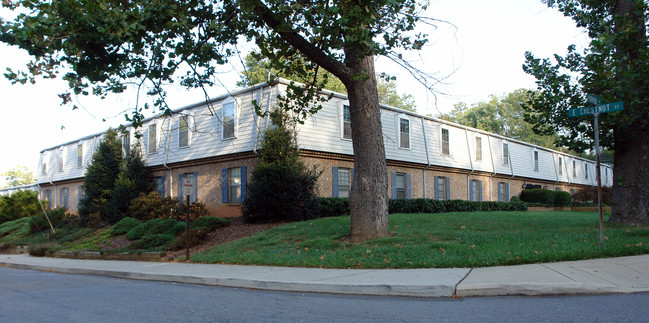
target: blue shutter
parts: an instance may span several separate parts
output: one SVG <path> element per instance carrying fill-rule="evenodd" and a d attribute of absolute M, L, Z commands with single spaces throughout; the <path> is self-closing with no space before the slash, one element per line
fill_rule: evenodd
<path fill-rule="evenodd" d="M 508 182 L 505 187 L 505 201 L 508 202 L 510 201 L 509 184 Z"/>
<path fill-rule="evenodd" d="M 193 174 L 194 180 L 194 184 L 193 195 L 191 201 L 192 203 L 196 203 L 197 202 L 198 192 L 198 172 L 194 172 Z"/>
<path fill-rule="evenodd" d="M 339 197 L 338 182 L 338 167 L 332 167 L 332 197 Z"/>
<path fill-rule="evenodd" d="M 222 186 L 222 203 L 227 203 L 228 201 L 228 170 L 229 169 L 226 168 L 222 169 L 222 180 L 221 178 Z"/>
<path fill-rule="evenodd" d="M 434 196 L 435 200 L 439 200 L 439 195 L 438 186 L 439 178 L 440 177 L 436 176 L 434 178 Z"/>
<path fill-rule="evenodd" d="M 411 199 L 412 198 L 411 193 L 411 174 L 406 174 L 406 195 L 407 199 Z"/>
<path fill-rule="evenodd" d="M 477 183 L 478 185 L 478 201 L 482 201 L 482 181 L 478 181 Z"/>
<path fill-rule="evenodd" d="M 183 174 L 179 174 L 178 187 L 178 192 L 179 202 L 182 203 L 183 201 L 183 191 L 182 187 L 183 181 Z"/>
<path fill-rule="evenodd" d="M 247 181 L 247 170 L 246 166 L 242 166 L 241 169 L 241 202 L 244 202 L 246 197 Z"/>
<path fill-rule="evenodd" d="M 397 197 L 396 179 L 396 172 L 392 172 L 392 199 L 396 199 Z"/>
<path fill-rule="evenodd" d="M 448 176 L 445 181 L 446 191 L 446 199 L 449 200 L 451 199 L 450 194 L 450 179 Z"/>
<path fill-rule="evenodd" d="M 161 188 L 161 192 L 160 192 L 163 198 L 165 195 L 165 187 L 166 185 L 165 176 L 161 176 L 160 179 L 162 183 Z"/>

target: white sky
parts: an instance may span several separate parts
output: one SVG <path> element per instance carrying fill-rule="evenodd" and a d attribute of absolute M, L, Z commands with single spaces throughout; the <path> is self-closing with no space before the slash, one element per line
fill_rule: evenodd
<path fill-rule="evenodd" d="M 475 102 L 487 100 L 490 94 L 503 95 L 519 88 L 535 88 L 534 79 L 522 71 L 525 51 L 530 51 L 540 58 L 549 57 L 554 54 L 565 54 L 567 46 L 574 43 L 584 46 L 588 40 L 585 34 L 576 28 L 571 20 L 563 16 L 556 10 L 548 8 L 538 0 L 431 0 L 428 15 L 437 19 L 447 21 L 456 27 L 440 22 L 436 30 L 428 28 L 424 31 L 429 34 L 429 45 L 415 56 L 427 72 L 449 77 L 438 87 L 444 95 L 437 95 L 437 106 L 433 96 L 409 77 L 408 73 L 395 67 L 388 59 L 381 58 L 376 61 L 377 72 L 384 71 L 396 76 L 400 92 L 416 95 L 418 113 L 435 115 L 450 111 L 455 103 L 462 101 L 470 104 Z M 40 80 L 34 85 L 12 85 L 0 75 L 0 104 L 2 111 L 0 131 L 0 173 L 19 165 L 27 166 L 35 173 L 41 150 L 91 134 L 103 131 L 109 127 L 125 123 L 124 114 L 130 104 L 134 103 L 134 95 L 113 96 L 103 100 L 85 98 L 73 103 L 83 108 L 72 111 L 71 106 L 60 106 L 60 100 L 57 95 L 66 89 L 65 83 L 58 80 Z M 20 69 L 30 58 L 20 50 L 0 44 L 0 73 L 8 67 Z M 191 93 L 179 88 L 170 89 L 169 103 L 173 109 L 204 100 L 200 93 Z M 210 95 L 217 96 L 235 88 L 234 82 L 239 78 L 234 75 L 226 85 L 210 90 Z M 7 19 L 7 9 L 0 9 L 0 17 Z"/>

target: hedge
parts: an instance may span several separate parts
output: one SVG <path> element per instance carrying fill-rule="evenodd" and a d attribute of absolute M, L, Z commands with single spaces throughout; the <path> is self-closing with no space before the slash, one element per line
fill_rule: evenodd
<path fill-rule="evenodd" d="M 569 192 L 546 190 L 548 189 L 527 189 L 522 191 L 520 195 L 520 199 L 524 202 L 538 204 L 540 204 L 551 207 L 558 207 L 571 205 L 572 201 Z"/>
<path fill-rule="evenodd" d="M 389 209 L 389 213 L 432 213 L 455 212 L 492 211 L 526 211 L 528 206 L 517 198 L 509 202 L 485 201 L 481 202 L 461 200 L 440 200 L 419 198 L 421 199 L 390 199 L 388 205 Z M 349 214 L 349 202 L 347 198 L 320 198 L 320 217 L 327 217 Z"/>

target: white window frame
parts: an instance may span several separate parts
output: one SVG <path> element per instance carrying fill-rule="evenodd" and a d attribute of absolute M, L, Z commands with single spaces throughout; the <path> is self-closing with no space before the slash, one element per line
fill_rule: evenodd
<path fill-rule="evenodd" d="M 534 149 L 532 153 L 532 157 L 533 167 L 534 172 L 539 172 L 539 151 L 536 149 Z"/>
<path fill-rule="evenodd" d="M 451 147 L 450 142 L 450 132 L 449 128 L 440 127 L 440 155 L 445 156 L 449 156 L 451 155 L 450 148 Z M 444 131 L 446 131 L 448 135 L 448 141 L 446 142 L 447 146 L 447 151 L 448 152 L 444 153 Z"/>
<path fill-rule="evenodd" d="M 77 167 L 79 168 L 83 168 L 83 143 L 81 142 L 80 141 L 77 145 Z"/>
<path fill-rule="evenodd" d="M 404 114 L 402 114 L 397 116 L 396 121 L 397 137 L 398 145 L 399 149 L 410 150 L 411 144 L 410 136 L 411 132 L 410 130 L 411 124 L 410 119 Z M 408 123 L 407 128 L 408 126 L 408 132 L 407 134 L 402 132 L 401 125 L 402 121 L 406 121 Z M 402 135 L 407 135 L 407 146 L 402 145 L 404 144 L 402 137 Z"/>
<path fill-rule="evenodd" d="M 500 202 L 506 202 L 508 201 L 507 190 L 507 183 L 505 182 L 498 182 L 497 187 L 497 192 L 499 199 Z"/>
<path fill-rule="evenodd" d="M 589 178 L 588 171 L 589 173 L 588 168 L 588 162 L 584 162 L 584 171 L 585 175 L 584 176 L 587 181 Z"/>
<path fill-rule="evenodd" d="M 577 172 L 576 161 L 574 160 L 572 160 L 573 172 L 573 178 L 576 178 L 577 176 Z"/>
<path fill-rule="evenodd" d="M 349 122 L 345 122 L 345 108 L 350 109 L 350 105 L 349 101 L 341 101 L 343 102 L 339 102 L 338 107 L 340 135 L 341 140 L 346 140 L 351 141 L 352 139 L 351 120 L 351 115 Z M 349 136 L 345 136 L 345 124 L 348 123 L 349 125 Z"/>
<path fill-rule="evenodd" d="M 57 160 L 58 166 L 58 170 L 59 172 L 63 172 L 64 170 L 64 163 L 65 165 L 64 156 L 64 147 L 60 147 L 58 150 Z"/>
<path fill-rule="evenodd" d="M 241 203 L 241 199 L 242 193 L 241 191 L 242 185 L 241 167 L 233 167 L 228 169 L 228 204 L 236 204 Z M 232 170 L 239 169 L 238 184 L 236 181 L 237 177 L 232 176 Z M 238 190 L 238 200 L 234 201 L 233 198 L 233 189 Z"/>
<path fill-rule="evenodd" d="M 501 146 L 502 156 L 502 164 L 505 166 L 509 166 L 510 152 L 509 148 L 509 144 L 507 141 L 503 141 Z"/>
<path fill-rule="evenodd" d="M 122 156 L 125 157 L 130 152 L 131 146 L 131 136 L 130 131 L 126 130 L 121 134 L 121 136 Z"/>
<path fill-rule="evenodd" d="M 437 196 L 437 200 L 448 200 L 449 196 L 446 195 L 449 178 L 444 176 L 438 176 L 437 179 L 437 185 L 435 188 L 435 195 Z M 439 190 L 439 188 L 441 185 L 443 189 Z"/>
<path fill-rule="evenodd" d="M 178 148 L 180 149 L 189 148 L 191 145 L 191 124 L 190 126 L 191 115 L 189 114 L 180 114 L 178 118 Z M 186 124 L 187 130 L 187 145 L 185 146 L 181 146 L 181 121 L 184 117 L 185 121 Z"/>
<path fill-rule="evenodd" d="M 147 132 L 147 154 L 154 154 L 158 152 L 158 126 L 156 122 L 152 122 L 152 123 L 148 125 Z M 152 147 L 151 138 L 152 140 L 151 132 L 151 128 L 154 127 L 155 133 L 153 137 L 154 142 Z"/>
<path fill-rule="evenodd" d="M 351 183 L 352 169 L 348 168 L 339 167 L 337 177 L 338 175 L 338 197 L 344 197 L 348 198 L 351 188 Z M 344 195 L 340 193 L 345 192 Z M 346 186 L 345 184 L 346 181 Z"/>
<path fill-rule="evenodd" d="M 230 96 L 223 101 L 221 108 L 221 130 L 222 140 L 230 140 L 234 139 L 238 137 L 238 105 L 237 101 L 234 97 Z M 232 107 L 232 117 L 231 115 L 233 126 L 232 133 L 231 137 L 230 135 L 226 136 L 225 125 L 226 127 L 226 107 L 230 106 Z"/>
<path fill-rule="evenodd" d="M 396 182 L 394 186 L 396 190 L 396 198 L 399 199 L 407 199 L 407 175 L 408 174 L 404 173 L 397 172 L 395 178 Z M 403 181 L 403 187 L 399 187 L 400 179 L 400 177 Z M 400 195 L 403 194 L 402 198 Z"/>
<path fill-rule="evenodd" d="M 480 201 L 481 199 L 481 193 L 479 188 L 480 184 L 480 180 L 475 179 L 471 179 L 469 183 L 469 195 L 470 193 L 469 200 L 472 201 Z M 475 194 L 475 199 L 474 197 Z"/>
<path fill-rule="evenodd" d="M 563 175 L 562 169 L 563 167 L 563 160 L 562 156 L 559 156 L 558 158 L 558 162 L 559 166 L 558 169 L 558 173 L 559 175 Z"/>
<path fill-rule="evenodd" d="M 475 135 L 474 138 L 474 142 L 475 160 L 478 161 L 482 161 L 483 159 L 483 152 L 482 137 L 478 135 Z"/>

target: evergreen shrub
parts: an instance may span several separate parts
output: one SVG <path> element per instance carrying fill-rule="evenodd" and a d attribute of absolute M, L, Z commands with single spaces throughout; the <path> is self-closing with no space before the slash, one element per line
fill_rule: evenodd
<path fill-rule="evenodd" d="M 142 221 L 147 221 L 153 219 L 175 219 L 183 222 L 188 211 L 189 211 L 190 220 L 196 220 L 209 214 L 205 204 L 199 202 L 191 203 L 188 209 L 186 203 L 180 204 L 178 198 L 166 197 L 162 197 L 158 192 L 149 192 L 138 197 L 132 200 L 129 209 L 130 216 Z"/>
<path fill-rule="evenodd" d="M 174 240 L 174 235 L 170 234 L 162 233 L 156 234 L 151 234 L 143 236 L 141 240 L 135 241 L 129 245 L 128 249 L 143 250 L 152 250 L 167 249 L 173 244 Z"/>
<path fill-rule="evenodd" d="M 49 218 L 50 221 L 55 228 L 57 226 L 69 218 L 69 215 L 66 214 L 66 209 L 62 208 L 55 208 L 47 211 L 47 218 L 43 212 L 42 212 L 30 218 L 31 220 L 31 231 L 32 233 L 49 231 L 51 229 L 47 219 Z"/>
<path fill-rule="evenodd" d="M 20 218 L 32 216 L 38 213 L 41 209 L 38 199 L 38 193 L 34 191 L 25 190 L 27 191 L 18 191 L 6 196 L 0 196 L 0 224 L 8 221 L 12 221 Z"/>
<path fill-rule="evenodd" d="M 322 198 L 318 198 L 318 213 L 319 217 L 332 217 L 344 215 L 349 215 L 350 213 L 349 198 L 344 198 L 338 197 L 326 198 L 320 197 Z"/>
<path fill-rule="evenodd" d="M 209 232 L 213 231 L 219 228 L 224 227 L 229 225 L 229 221 L 225 219 L 216 217 L 206 216 L 207 217 L 202 217 L 197 220 L 190 222 L 190 229 L 197 229 L 201 228 L 205 229 Z"/>
<path fill-rule="evenodd" d="M 110 235 L 112 236 L 116 236 L 121 235 L 126 233 L 130 230 L 134 228 L 142 223 L 142 221 L 129 217 L 124 217 L 111 228 L 111 232 Z"/>

